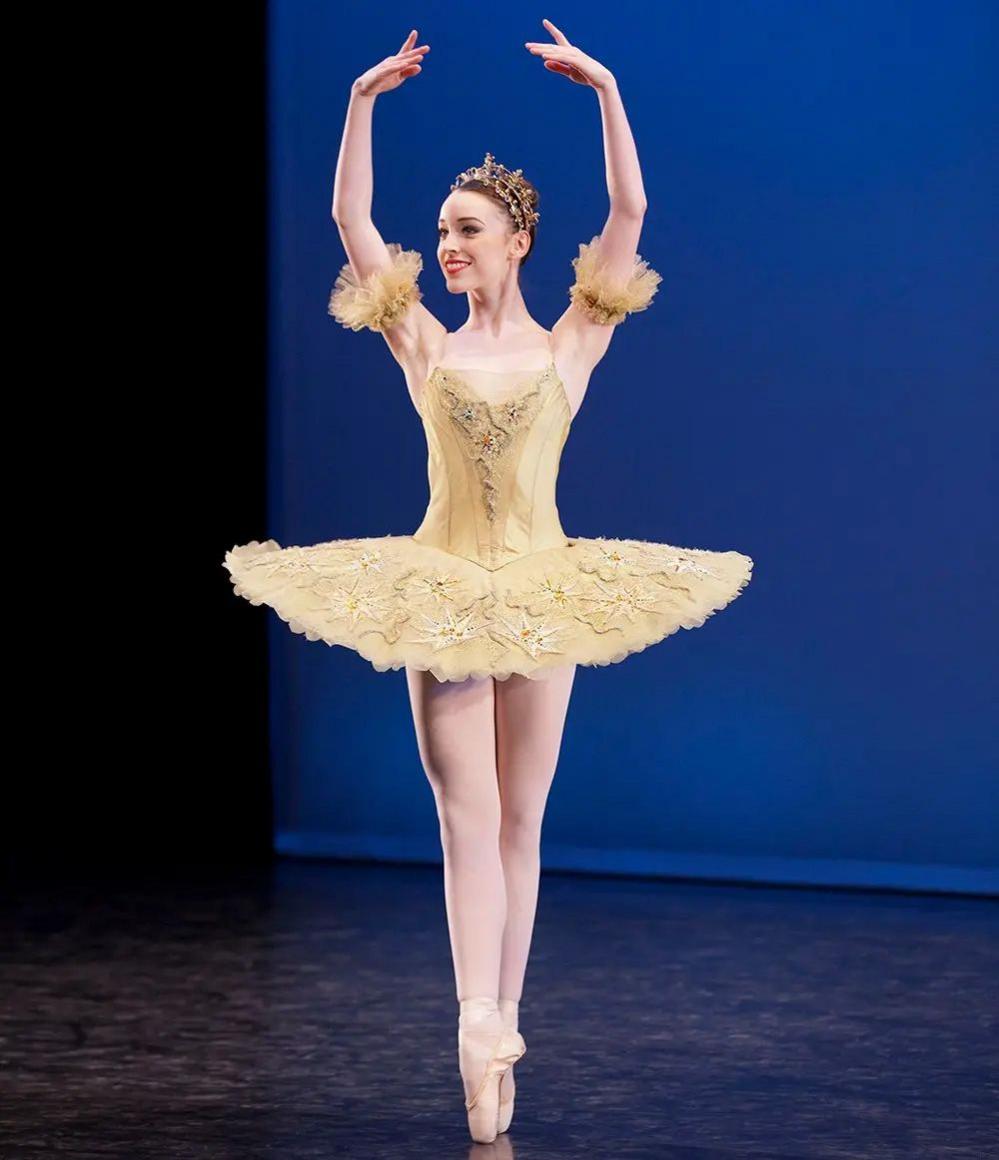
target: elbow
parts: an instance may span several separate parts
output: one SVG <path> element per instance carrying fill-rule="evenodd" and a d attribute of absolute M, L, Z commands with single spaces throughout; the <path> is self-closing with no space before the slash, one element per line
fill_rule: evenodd
<path fill-rule="evenodd" d="M 646 201 L 632 203 L 612 202 L 611 208 L 611 212 L 615 217 L 625 219 L 642 220 L 645 216 L 647 211 L 648 205 Z"/>
<path fill-rule="evenodd" d="M 369 214 L 351 214 L 339 211 L 334 207 L 331 215 L 334 222 L 340 231 L 352 230 L 371 221 Z"/>

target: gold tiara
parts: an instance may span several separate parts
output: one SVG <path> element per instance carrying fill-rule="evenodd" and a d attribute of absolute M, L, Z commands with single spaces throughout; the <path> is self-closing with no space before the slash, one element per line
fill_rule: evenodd
<path fill-rule="evenodd" d="M 483 165 L 471 168 L 458 175 L 451 187 L 452 191 L 458 189 L 467 181 L 476 179 L 493 188 L 502 196 L 508 205 L 520 229 L 525 230 L 536 224 L 540 216 L 538 212 L 530 208 L 529 200 L 530 194 L 522 179 L 522 168 L 510 172 L 505 166 L 495 163 L 492 153 L 486 153 Z"/>

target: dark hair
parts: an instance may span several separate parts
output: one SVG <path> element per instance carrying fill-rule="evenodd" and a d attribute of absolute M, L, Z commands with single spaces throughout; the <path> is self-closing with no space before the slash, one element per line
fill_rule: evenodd
<path fill-rule="evenodd" d="M 512 227 L 512 232 L 516 232 L 520 229 L 508 203 L 496 189 L 479 179 L 473 178 L 463 183 L 459 189 L 482 193 L 488 197 L 504 211 Z M 528 179 L 521 177 L 520 180 L 526 189 L 526 209 L 537 212 L 540 202 L 540 195 L 537 189 Z M 520 267 L 525 264 L 533 250 L 536 234 L 536 224 L 526 227 L 530 240 L 528 249 L 520 261 Z"/>

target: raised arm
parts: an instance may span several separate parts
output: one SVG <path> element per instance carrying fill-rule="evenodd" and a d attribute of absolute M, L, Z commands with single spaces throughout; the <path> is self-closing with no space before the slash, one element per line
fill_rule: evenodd
<path fill-rule="evenodd" d="M 570 292 L 571 304 L 553 328 L 553 347 L 562 364 L 584 380 L 607 351 L 615 326 L 630 313 L 648 308 L 662 278 L 637 253 L 647 202 L 635 143 L 613 73 L 569 41 L 549 20 L 543 21 L 555 43 L 527 42 L 527 49 L 544 60 L 545 68 L 596 91 L 601 112 L 606 174 L 610 208 L 603 230 L 589 243 L 580 244 L 580 255 L 573 260 L 576 278 Z"/>
<path fill-rule="evenodd" d="M 417 30 L 412 30 L 397 53 L 384 59 L 353 81 L 334 182 L 332 213 L 349 261 L 341 270 L 330 297 L 328 312 L 341 324 L 356 331 L 365 328 L 382 332 L 396 360 L 408 371 L 424 365 L 445 328 L 422 303 L 417 281 L 423 258 L 416 250 L 405 250 L 397 243 L 386 244 L 371 217 L 373 190 L 372 139 L 373 106 L 377 95 L 394 89 L 422 70 L 420 62 L 430 46 L 413 47 Z"/>

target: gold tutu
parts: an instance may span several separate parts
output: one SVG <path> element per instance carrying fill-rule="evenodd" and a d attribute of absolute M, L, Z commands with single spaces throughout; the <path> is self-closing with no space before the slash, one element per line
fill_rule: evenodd
<path fill-rule="evenodd" d="M 225 557 L 236 592 L 254 604 L 268 603 L 296 634 L 354 649 L 379 671 L 409 667 L 429 671 L 442 682 L 490 675 L 502 681 L 514 674 L 543 678 L 552 667 L 569 664 L 606 665 L 618 662 L 681 629 L 694 629 L 740 594 L 751 578 L 752 560 L 739 553 L 677 548 L 653 542 L 599 538 L 570 538 L 565 546 L 532 553 L 494 571 L 403 535 L 333 541 L 306 547 L 281 548 L 274 540 L 235 547 Z"/>

